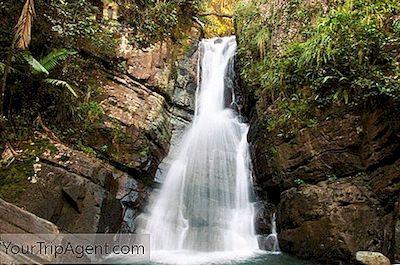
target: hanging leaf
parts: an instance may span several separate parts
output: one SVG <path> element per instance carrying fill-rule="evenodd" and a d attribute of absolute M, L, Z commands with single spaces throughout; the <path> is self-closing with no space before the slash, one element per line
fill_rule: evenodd
<path fill-rule="evenodd" d="M 324 78 L 322 82 L 324 84 L 331 79 L 336 78 L 333 76 L 328 76 L 324 77 Z"/>
<path fill-rule="evenodd" d="M 20 49 L 26 49 L 28 46 L 31 40 L 31 32 L 32 22 L 35 15 L 34 2 L 34 0 L 27 0 L 22 10 L 20 17 L 16 26 L 16 37 L 17 41 L 16 43 L 16 47 Z"/>
<path fill-rule="evenodd" d="M 23 51 L 22 56 L 32 68 L 32 73 L 35 74 L 39 74 L 44 73 L 47 75 L 50 73 L 43 67 L 41 63 L 36 60 L 29 52 L 24 52 Z"/>
<path fill-rule="evenodd" d="M 78 96 L 74 90 L 71 85 L 70 86 L 67 82 L 60 80 L 47 78 L 43 80 L 44 82 L 55 86 L 61 86 L 67 88 L 75 97 L 79 97 Z"/>
<path fill-rule="evenodd" d="M 333 100 L 337 100 L 338 97 L 341 91 L 342 90 L 338 90 L 333 96 Z"/>
<path fill-rule="evenodd" d="M 346 90 L 343 91 L 343 97 L 346 105 L 347 104 L 348 104 L 349 97 L 348 96 L 348 91 Z"/>
<path fill-rule="evenodd" d="M 68 58 L 68 56 L 73 55 L 78 53 L 76 51 L 72 51 L 65 49 L 55 49 L 46 56 L 40 60 L 41 65 L 48 71 L 52 70 L 58 63 Z"/>

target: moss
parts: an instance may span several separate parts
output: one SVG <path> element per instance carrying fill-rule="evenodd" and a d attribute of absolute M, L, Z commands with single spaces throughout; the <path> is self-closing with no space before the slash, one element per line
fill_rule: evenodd
<path fill-rule="evenodd" d="M 150 153 L 150 143 L 148 139 L 142 134 L 141 133 L 140 138 L 141 143 L 138 148 L 138 153 L 142 158 L 147 159 L 149 157 Z"/>
<path fill-rule="evenodd" d="M 83 152 L 91 156 L 96 156 L 97 154 L 95 150 L 89 146 L 82 144 L 82 143 L 80 140 L 77 145 L 77 148 Z"/>
<path fill-rule="evenodd" d="M 7 168 L 2 168 L 0 172 L 0 197 L 5 200 L 9 202 L 15 202 L 18 198 L 25 190 L 29 188 L 29 185 L 33 185 L 28 180 L 29 177 L 33 176 L 34 172 L 33 171 L 34 158 L 28 158 L 30 159 L 20 160 L 16 161 Z"/>

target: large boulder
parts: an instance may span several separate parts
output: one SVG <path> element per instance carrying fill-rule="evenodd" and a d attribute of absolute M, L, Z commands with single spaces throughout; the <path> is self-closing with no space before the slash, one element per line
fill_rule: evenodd
<path fill-rule="evenodd" d="M 149 194 L 149 189 L 145 184 L 134 179 L 127 173 L 121 171 L 99 159 L 91 157 L 81 152 L 72 149 L 60 143 L 53 142 L 51 151 L 47 149 L 34 165 L 36 169 L 36 175 L 32 176 L 32 180 L 26 184 L 24 190 L 15 200 L 15 204 L 27 210 L 40 217 L 55 223 L 62 231 L 72 233 L 99 233 L 120 231 L 128 218 L 125 216 L 139 214 Z M 36 137 L 46 137 L 41 134 Z M 128 231 L 133 231 L 134 227 Z"/>
<path fill-rule="evenodd" d="M 390 260 L 382 254 L 378 252 L 358 251 L 356 254 L 356 260 L 361 262 L 362 264 L 367 265 L 391 265 Z"/>
<path fill-rule="evenodd" d="M 39 237 L 38 234 L 50 234 L 56 236 L 60 233 L 58 228 L 50 222 L 39 217 L 1 199 L 0 200 L 0 234 L 35 234 L 38 236 L 31 236 L 30 239 L 37 237 L 37 240 L 48 242 L 45 237 Z M 20 255 L 18 258 L 14 255 L 8 255 L 2 245 L 0 248 L 0 258 L 2 264 L 37 264 L 45 262 L 55 262 L 51 255 L 40 254 L 28 256 L 29 255 Z"/>
<path fill-rule="evenodd" d="M 359 178 L 347 178 L 337 181 L 328 181 L 322 182 L 317 185 L 305 185 L 285 191 L 281 196 L 277 219 L 280 244 L 283 251 L 305 259 L 317 260 L 323 262 L 329 262 L 333 264 L 343 262 L 353 263 L 356 252 L 360 250 L 377 251 L 391 257 L 391 249 L 393 233 L 392 225 L 394 216 L 383 209 L 371 191 L 367 189 Z"/>

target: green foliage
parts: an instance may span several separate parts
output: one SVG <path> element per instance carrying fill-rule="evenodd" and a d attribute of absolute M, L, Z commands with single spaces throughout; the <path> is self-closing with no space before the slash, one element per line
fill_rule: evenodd
<path fill-rule="evenodd" d="M 26 61 L 32 68 L 32 73 L 35 74 L 43 74 L 41 73 L 48 75 L 49 73 L 47 69 L 43 67 L 43 65 L 32 56 L 28 51 L 24 51 L 22 54 L 22 56 Z"/>
<path fill-rule="evenodd" d="M 305 181 L 301 179 L 296 179 L 294 180 L 295 184 L 300 185 L 306 184 L 305 183 Z"/>
<path fill-rule="evenodd" d="M 81 114 L 82 120 L 88 124 L 96 124 L 101 121 L 101 120 L 104 115 L 104 111 L 100 104 L 98 102 L 92 101 L 90 102 L 82 103 L 79 108 Z"/>
<path fill-rule="evenodd" d="M 33 169 L 33 160 L 28 160 L 26 161 L 17 161 L 11 164 L 9 168 L 2 168 L 0 171 L 0 196 L 1 198 L 10 202 L 14 202 L 19 196 L 21 194 L 27 189 L 29 184 L 28 177 L 34 174 Z"/>
<path fill-rule="evenodd" d="M 26 141 L 26 137 L 24 141 L 20 141 L 17 146 L 19 150 L 21 150 L 15 160 L 7 167 L 0 164 L 0 197 L 10 202 L 15 202 L 25 190 L 29 189 L 31 185 L 37 185 L 29 182 L 29 180 L 34 174 L 34 164 L 37 163 L 36 159 L 45 152 L 52 152 L 56 151 L 56 147 L 51 143 L 49 139 L 45 138 Z"/>
<path fill-rule="evenodd" d="M 95 150 L 89 146 L 84 145 L 81 141 L 78 141 L 77 145 L 76 145 L 78 149 L 87 154 L 91 156 L 96 156 L 97 154 Z"/>
<path fill-rule="evenodd" d="M 268 114 L 265 119 L 264 123 L 266 130 L 270 133 L 274 132 L 277 137 L 284 139 L 290 139 L 296 134 L 298 130 L 306 126 L 311 128 L 316 126 L 318 124 L 318 120 L 315 115 L 315 114 L 310 106 L 309 101 L 305 95 L 299 94 L 294 94 L 290 97 L 285 97 L 276 101 L 273 109 L 270 109 Z"/>
<path fill-rule="evenodd" d="M 67 88 L 70 91 L 73 96 L 78 97 L 78 96 L 74 90 L 71 85 L 70 85 L 65 81 L 55 79 L 47 78 L 42 81 L 45 83 L 46 83 L 50 84 L 54 86 L 58 86 Z"/>
<path fill-rule="evenodd" d="M 348 1 L 336 1 L 330 4 L 328 11 L 317 3 L 312 6 L 307 2 L 302 0 L 291 1 L 289 5 L 279 8 L 273 8 L 275 0 L 258 0 L 254 1 L 243 1 L 236 10 L 239 41 L 238 59 L 241 70 L 241 76 L 248 86 L 249 91 L 258 101 L 259 116 L 269 112 L 267 128 L 278 133 L 294 131 L 292 127 L 305 126 L 314 127 L 318 120 L 311 114 L 321 110 L 328 109 L 333 106 L 365 106 L 400 100 L 400 64 L 399 60 L 400 42 L 400 24 L 396 16 L 400 11 L 400 2 L 395 0 L 364 1 L 360 0 Z M 299 95 L 293 103 L 292 95 Z"/>
<path fill-rule="evenodd" d="M 199 11 L 201 4 L 201 0 L 183 0 L 161 1 L 154 0 L 146 1 L 138 1 L 134 2 L 127 0 L 122 0 L 120 5 L 122 17 L 125 22 L 130 24 L 134 30 L 132 40 L 138 47 L 146 47 L 153 43 L 164 40 L 168 38 L 174 41 L 184 38 L 193 23 L 191 18 Z"/>
<path fill-rule="evenodd" d="M 29 52 L 30 51 L 25 51 L 21 53 L 22 56 L 25 60 L 32 68 L 32 75 L 38 75 L 42 74 L 49 75 L 49 71 L 53 69 L 61 61 L 67 59 L 69 55 L 77 54 L 73 51 L 69 51 L 65 49 L 60 49 L 58 50 L 54 50 L 38 62 Z M 54 86 L 63 87 L 69 90 L 73 96 L 78 97 L 78 96 L 70 84 L 65 81 L 50 78 L 46 78 L 41 81 Z"/>
<path fill-rule="evenodd" d="M 331 181 L 336 181 L 337 179 L 337 178 L 336 174 L 332 173 L 331 173 L 329 174 L 328 175 L 328 180 Z"/>
<path fill-rule="evenodd" d="M 5 71 L 6 66 L 5 63 L 1 62 L 0 63 L 0 74 L 3 75 Z M 12 73 L 16 71 L 13 67 L 10 67 L 9 69 L 9 73 Z"/>
<path fill-rule="evenodd" d="M 118 38 L 115 38 L 114 34 L 116 29 L 105 23 L 96 19 L 96 17 L 100 11 L 98 6 L 103 5 L 102 1 L 97 1 L 97 5 L 93 5 L 96 1 L 82 0 L 64 0 L 62 1 L 52 1 L 48 4 L 44 4 L 43 8 L 52 15 L 46 17 L 47 19 L 46 23 L 50 26 L 51 33 L 54 35 L 57 41 L 64 41 L 64 43 L 59 43 L 65 47 L 80 47 L 92 51 L 93 53 L 102 57 L 110 58 L 115 55 L 115 50 L 119 42 Z"/>
<path fill-rule="evenodd" d="M 70 55 L 74 55 L 78 53 L 76 51 L 72 51 L 65 49 L 55 49 L 39 61 L 41 62 L 39 63 L 48 71 L 49 71 L 53 69 L 62 61 L 66 60 Z"/>

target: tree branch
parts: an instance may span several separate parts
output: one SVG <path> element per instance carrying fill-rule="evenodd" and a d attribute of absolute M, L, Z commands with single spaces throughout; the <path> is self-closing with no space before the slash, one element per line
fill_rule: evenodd
<path fill-rule="evenodd" d="M 227 18 L 233 18 L 233 15 L 221 13 L 211 12 L 207 13 L 198 14 L 198 16 L 215 16 Z"/>

